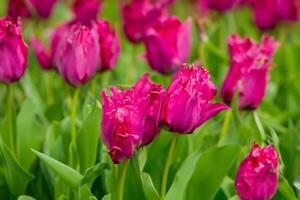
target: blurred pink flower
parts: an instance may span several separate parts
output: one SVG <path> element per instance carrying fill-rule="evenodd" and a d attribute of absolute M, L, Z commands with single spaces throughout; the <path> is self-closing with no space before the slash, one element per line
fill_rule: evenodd
<path fill-rule="evenodd" d="M 146 57 L 149 63 L 150 67 L 154 70 L 159 72 L 163 74 L 170 74 L 174 72 L 178 69 L 181 64 L 187 62 L 189 57 L 191 48 L 192 30 L 192 22 L 191 17 L 182 23 L 177 17 L 166 17 L 161 19 L 154 25 L 148 30 L 146 35 L 144 39 L 146 50 Z"/>
<path fill-rule="evenodd" d="M 187 65 L 183 64 L 180 68 L 171 83 L 167 90 L 166 96 L 164 99 L 161 118 L 162 124 L 166 125 L 171 131 L 183 134 L 187 134 L 191 133 L 202 124 L 209 119 L 214 116 L 218 113 L 223 110 L 228 109 L 228 107 L 221 103 L 210 103 L 215 97 L 217 90 L 214 84 L 210 80 L 210 75 L 208 71 L 196 64 Z"/>
<path fill-rule="evenodd" d="M 109 70 L 113 69 L 118 59 L 120 51 L 120 42 L 117 34 L 115 30 L 110 28 L 109 22 L 105 20 L 97 20 L 96 23 L 97 28 L 99 36 L 100 54 L 100 58 L 101 62 L 100 71 Z"/>
<path fill-rule="evenodd" d="M 144 75 L 140 79 L 134 86 L 126 90 L 120 90 L 114 87 L 111 87 L 111 96 L 107 95 L 105 90 L 102 91 L 102 101 L 103 113 L 101 127 L 102 140 L 109 150 L 109 153 L 114 163 L 118 163 L 124 159 L 128 159 L 132 157 L 135 149 L 150 143 L 159 132 L 158 122 L 159 118 L 161 105 L 164 91 L 161 85 L 155 84 L 149 80 L 148 75 Z"/>
<path fill-rule="evenodd" d="M 75 15 L 75 21 L 80 22 L 84 24 L 90 24 L 92 20 L 96 20 L 101 8 L 101 0 L 75 0 L 75 1 L 73 5 L 73 11 Z"/>
<path fill-rule="evenodd" d="M 12 18 L 8 17 L 0 18 L 0 81 L 7 84 L 18 80 L 22 77 L 27 67 L 28 59 L 28 47 L 22 37 L 22 25 L 20 17 L 16 23 Z"/>
<path fill-rule="evenodd" d="M 222 86 L 221 95 L 224 101 L 229 104 L 232 102 L 234 94 L 239 88 L 239 109 L 253 109 L 257 108 L 264 96 L 267 84 L 268 78 L 268 73 L 271 65 L 271 61 L 273 54 L 277 48 L 278 44 L 272 37 L 265 35 L 262 39 L 261 43 L 259 44 L 256 43 L 249 38 L 242 39 L 237 35 L 233 35 L 228 38 L 228 44 L 230 55 L 230 67 L 227 75 L 224 81 Z"/>
<path fill-rule="evenodd" d="M 278 155 L 272 144 L 271 144 L 266 147 L 262 147 L 255 143 L 252 144 L 250 152 L 247 156 L 241 163 L 238 170 L 235 182 L 235 186 L 239 197 L 243 200 L 267 200 L 272 198 L 276 192 L 277 188 L 278 178 Z"/>
<path fill-rule="evenodd" d="M 241 1 L 237 0 L 198 0 L 198 4 L 200 8 L 200 11 L 204 13 L 204 14 L 210 10 L 216 10 L 220 12 L 223 12 L 231 9 L 235 6 Z"/>

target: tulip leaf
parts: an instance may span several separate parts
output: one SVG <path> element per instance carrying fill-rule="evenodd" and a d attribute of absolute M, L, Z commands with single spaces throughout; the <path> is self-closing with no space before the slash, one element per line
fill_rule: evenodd
<path fill-rule="evenodd" d="M 32 148 L 36 149 L 40 149 L 46 132 L 46 127 L 45 129 L 46 124 L 44 118 L 40 114 L 36 105 L 29 99 L 24 101 L 19 114 L 17 118 L 17 157 L 19 161 L 26 170 L 29 170 L 36 156 L 32 153 L 30 149 Z"/>
<path fill-rule="evenodd" d="M 99 139 L 100 123 L 100 115 L 101 111 L 98 105 L 94 105 L 94 107 L 92 111 L 83 124 L 77 135 L 77 147 L 80 164 L 80 166 L 81 172 L 85 172 L 84 171 L 95 163 Z"/>
<path fill-rule="evenodd" d="M 187 195 L 187 200 L 192 199 L 197 199 L 201 194 L 201 198 L 207 200 L 213 199 L 216 194 L 217 193 L 224 178 L 236 159 L 241 148 L 237 145 L 227 145 L 220 147 L 214 147 L 207 150 L 201 155 L 197 162 L 193 173 L 188 185 L 186 193 Z"/>
<path fill-rule="evenodd" d="M 92 184 L 97 177 L 102 174 L 103 174 L 103 171 L 109 167 L 108 163 L 99 163 L 93 166 L 88 169 L 87 170 L 85 173 L 81 182 L 81 185 L 88 184 Z"/>
<path fill-rule="evenodd" d="M 108 195 L 103 196 L 102 200 L 111 200 L 112 199 L 112 195 L 110 194 L 106 194 Z"/>
<path fill-rule="evenodd" d="M 146 173 L 142 172 L 141 174 L 141 178 L 143 186 L 143 189 L 147 200 L 160 200 L 160 197 L 157 191 L 154 186 L 150 175 Z"/>
<path fill-rule="evenodd" d="M 290 186 L 288 182 L 283 176 L 279 174 L 278 181 L 278 190 L 283 198 L 283 199 L 288 200 L 297 200 L 297 197 L 296 197 L 294 192 L 292 188 Z"/>
<path fill-rule="evenodd" d="M 4 175 L 8 188 L 12 194 L 16 196 L 20 195 L 24 193 L 28 184 L 34 177 L 34 176 L 24 170 L 24 168 L 20 165 L 11 151 L 3 141 L 1 137 L 0 138 L 0 156 L 1 160 L 0 165 L 3 171 Z"/>
<path fill-rule="evenodd" d="M 196 150 L 188 156 L 179 169 L 176 174 L 174 178 L 174 180 L 167 194 L 166 199 L 167 200 L 177 199 L 178 200 L 184 199 L 185 191 L 186 191 L 189 180 L 190 180 L 195 168 L 195 166 L 200 155 L 200 151 L 198 150 Z"/>
<path fill-rule="evenodd" d="M 34 200 L 36 199 L 30 196 L 24 195 L 20 195 L 22 196 L 19 196 L 17 200 Z"/>
<path fill-rule="evenodd" d="M 68 166 L 48 156 L 33 149 L 31 150 L 50 168 L 63 180 L 68 184 L 75 189 L 79 186 L 83 176 L 75 170 Z"/>

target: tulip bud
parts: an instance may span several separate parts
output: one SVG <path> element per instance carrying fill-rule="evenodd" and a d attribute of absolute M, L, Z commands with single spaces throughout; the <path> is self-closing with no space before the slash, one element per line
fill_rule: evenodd
<path fill-rule="evenodd" d="M 190 54 L 191 44 L 191 24 L 192 22 L 190 18 L 183 23 L 181 23 L 179 19 L 175 17 L 169 17 L 167 18 L 162 18 L 150 29 L 148 31 L 144 41 L 146 49 L 146 57 L 149 63 L 150 67 L 154 70 L 159 72 L 163 74 L 170 74 L 177 70 L 181 64 L 187 62 Z"/>
<path fill-rule="evenodd" d="M 75 15 L 75 20 L 84 24 L 91 24 L 89 23 L 93 20 L 96 20 L 98 15 L 100 11 L 101 4 L 100 0 L 75 0 L 75 2 L 73 5 L 73 11 Z"/>
<path fill-rule="evenodd" d="M 276 24 L 278 20 L 277 11 L 277 0 L 252 0 L 252 4 L 254 17 L 255 22 L 258 28 L 265 30 L 273 28 Z"/>
<path fill-rule="evenodd" d="M 118 163 L 124 159 L 128 159 L 132 157 L 135 149 L 150 143 L 159 132 L 158 123 L 162 99 L 164 91 L 161 85 L 155 84 L 149 80 L 147 75 L 144 75 L 134 86 L 126 90 L 120 90 L 114 87 L 111 87 L 111 96 L 107 96 L 106 91 L 102 90 L 102 101 L 103 113 L 101 126 L 102 128 L 102 140 L 109 150 L 109 153 L 114 163 Z"/>
<path fill-rule="evenodd" d="M 272 198 L 276 192 L 277 188 L 278 176 L 278 155 L 272 144 L 271 144 L 266 147 L 262 147 L 255 143 L 252 144 L 250 152 L 247 156 L 241 163 L 238 170 L 235 182 L 235 186 L 238 194 L 241 200 L 267 200 Z"/>
<path fill-rule="evenodd" d="M 235 92 L 239 89 L 239 109 L 256 109 L 263 98 L 265 93 L 266 88 L 268 79 L 268 74 L 271 64 L 272 56 L 276 49 L 278 44 L 272 37 L 265 35 L 262 39 L 261 43 L 259 44 L 256 43 L 249 38 L 242 39 L 237 35 L 231 35 L 228 40 L 228 44 L 231 58 L 230 67 L 229 71 L 224 81 L 222 86 L 221 95 L 224 101 L 229 104 L 231 103 Z"/>
<path fill-rule="evenodd" d="M 37 59 L 39 63 L 43 69 L 48 70 L 52 68 L 51 63 L 50 55 L 49 55 L 41 41 L 34 37 L 31 37 L 30 40 L 30 42 L 32 46 L 33 51 L 36 56 Z"/>
<path fill-rule="evenodd" d="M 223 110 L 228 109 L 226 105 L 219 103 L 211 103 L 211 100 L 213 100 L 216 94 L 217 90 L 215 86 L 210 80 L 210 75 L 208 71 L 196 64 L 192 64 L 187 66 L 184 63 L 180 68 L 171 83 L 167 90 L 163 105 L 161 118 L 163 124 L 167 125 L 170 131 L 186 134 L 192 133 L 193 131 L 210 118 L 218 113 Z"/>
<path fill-rule="evenodd" d="M 24 1 L 25 0 L 9 0 L 8 7 L 8 15 L 14 19 L 15 20 L 19 19 L 17 18 L 20 17 L 29 17 L 31 16 L 30 12 L 27 7 Z"/>
<path fill-rule="evenodd" d="M 143 39 L 147 31 L 152 25 L 156 23 L 156 22 L 164 13 L 163 9 L 160 5 L 151 3 L 149 1 L 145 0 L 131 0 L 131 2 L 124 6 L 123 4 L 122 6 L 123 26 L 126 37 L 132 42 L 135 43 L 142 42 Z"/>
<path fill-rule="evenodd" d="M 287 20 L 296 20 L 300 19 L 300 1 L 298 0 L 278 0 L 277 2 L 277 6 L 278 14 L 280 18 L 280 19 Z"/>
<path fill-rule="evenodd" d="M 120 42 L 116 32 L 114 29 L 110 30 L 109 22 L 104 20 L 97 20 L 96 23 L 98 31 L 99 36 L 100 52 L 100 56 L 101 62 L 100 71 L 109 70 L 111 70 L 115 65 L 119 56 L 120 50 Z"/>
<path fill-rule="evenodd" d="M 28 46 L 24 41 L 22 37 L 22 30 L 21 32 L 22 26 L 21 21 L 19 18 L 16 23 L 12 19 L 8 17 L 3 17 L 5 18 L 0 18 L 0 81 L 7 84 L 19 80 L 23 75 L 27 66 L 28 58 Z"/>
<path fill-rule="evenodd" d="M 96 28 L 94 27 L 89 28 L 89 27 L 79 24 L 73 24 L 70 28 L 68 32 L 61 38 L 62 40 L 59 45 L 61 49 L 56 52 L 57 64 L 58 69 L 61 75 L 64 77 L 65 81 L 72 85 L 77 87 L 81 85 L 86 83 L 95 73 L 99 64 L 99 39 Z"/>
<path fill-rule="evenodd" d="M 48 18 L 50 15 L 54 6 L 57 1 L 58 0 L 28 0 L 28 4 L 31 4 L 28 6 L 32 6 L 38 16 L 42 18 Z"/>
<path fill-rule="evenodd" d="M 223 12 L 231 9 L 240 2 L 239 1 L 239 0 L 205 0 L 198 0 L 198 3 L 200 7 L 201 12 L 207 13 L 206 12 L 209 10 L 216 10 L 220 12 Z"/>

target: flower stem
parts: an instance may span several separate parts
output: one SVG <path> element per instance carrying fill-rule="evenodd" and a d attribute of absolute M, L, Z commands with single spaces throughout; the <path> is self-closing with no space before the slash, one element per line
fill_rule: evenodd
<path fill-rule="evenodd" d="M 227 110 L 226 114 L 222 128 L 220 135 L 219 141 L 223 140 L 226 136 L 227 135 L 230 122 L 232 113 L 232 110 Z"/>
<path fill-rule="evenodd" d="M 7 117 L 7 122 L 8 132 L 9 136 L 8 136 L 10 148 L 11 148 L 12 152 L 15 152 L 15 143 L 14 138 L 13 121 L 13 113 L 12 115 L 13 109 L 13 89 L 11 84 L 7 84 Z"/>
<path fill-rule="evenodd" d="M 174 133 L 172 138 L 168 153 L 164 170 L 162 179 L 161 190 L 161 200 L 165 200 L 165 199 L 167 184 L 168 175 L 170 167 L 173 157 L 173 156 L 175 149 L 177 139 L 177 135 L 178 134 Z"/>
<path fill-rule="evenodd" d="M 124 197 L 124 186 L 126 174 L 128 163 L 130 161 L 126 160 L 125 159 L 124 164 L 121 172 L 121 176 L 119 181 L 118 194 L 118 200 L 122 200 L 124 199 L 123 195 Z"/>
<path fill-rule="evenodd" d="M 71 158 L 71 164 L 74 168 L 76 164 L 75 155 L 76 157 L 76 147 L 77 149 L 76 138 L 77 134 L 76 133 L 76 117 L 77 109 L 78 99 L 80 91 L 80 87 L 77 87 L 74 92 L 72 101 L 71 116 L 71 144 L 70 148 L 71 148 L 70 154 Z"/>
<path fill-rule="evenodd" d="M 253 114 L 256 125 L 259 131 L 261 138 L 263 144 L 266 140 L 267 139 L 266 134 L 260 119 L 258 112 L 256 110 L 252 112 L 254 113 Z"/>

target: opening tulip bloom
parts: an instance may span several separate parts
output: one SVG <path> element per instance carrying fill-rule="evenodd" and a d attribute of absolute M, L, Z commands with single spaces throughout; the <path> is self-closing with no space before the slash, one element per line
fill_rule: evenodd
<path fill-rule="evenodd" d="M 272 198 L 276 192 L 277 188 L 278 178 L 278 155 L 272 144 L 271 144 L 266 147 L 262 147 L 254 143 L 251 147 L 250 151 L 246 158 L 241 163 L 238 170 L 235 182 L 235 186 L 239 197 L 243 200 L 267 200 Z"/>
<path fill-rule="evenodd" d="M 217 90 L 214 84 L 210 80 L 210 75 L 208 71 L 196 64 L 187 65 L 183 64 L 180 68 L 171 83 L 167 90 L 162 109 L 162 123 L 168 126 L 171 131 L 186 134 L 192 133 L 193 131 L 210 118 L 214 116 L 221 111 L 229 108 L 221 103 L 210 103 L 215 97 Z"/>
<path fill-rule="evenodd" d="M 221 95 L 224 101 L 229 104 L 232 102 L 235 93 L 239 88 L 239 109 L 256 109 L 260 103 L 263 98 L 265 94 L 268 78 L 268 73 L 270 69 L 272 57 L 278 45 L 278 44 L 272 37 L 265 35 L 262 39 L 260 44 L 256 43 L 249 38 L 242 39 L 237 35 L 233 35 L 228 38 L 228 44 L 230 55 L 230 68 L 222 86 Z"/>
<path fill-rule="evenodd" d="M 15 81 L 19 80 L 23 75 L 27 66 L 28 58 L 28 46 L 24 41 L 22 37 L 22 26 L 20 18 L 15 23 L 12 18 L 8 17 L 3 17 L 5 18 L 0 18 L 0 74 L 0 81 L 8 84 Z"/>
<path fill-rule="evenodd" d="M 117 34 L 115 30 L 110 28 L 109 22 L 104 20 L 98 20 L 97 19 L 96 24 L 98 31 L 99 36 L 100 54 L 101 65 L 100 66 L 100 71 L 109 70 L 113 69 L 118 59 L 120 51 L 120 42 Z"/>
<path fill-rule="evenodd" d="M 63 40 L 59 45 L 61 48 L 57 56 L 57 67 L 60 73 L 63 77 L 67 83 L 77 87 L 84 84 L 94 76 L 100 63 L 99 55 L 100 53 L 99 42 L 98 44 L 99 38 L 95 25 L 91 28 L 78 23 L 71 26 L 69 30 L 62 39 Z"/>
<path fill-rule="evenodd" d="M 164 90 L 161 85 L 155 84 L 149 80 L 148 75 L 144 75 L 140 79 L 134 86 L 126 90 L 120 90 L 114 87 L 111 87 L 111 96 L 107 96 L 106 91 L 102 90 L 102 100 L 103 114 L 101 126 L 102 128 L 102 140 L 109 150 L 109 153 L 114 163 L 118 163 L 124 159 L 128 159 L 132 157 L 135 149 L 150 143 L 159 132 L 158 123 Z"/>
<path fill-rule="evenodd" d="M 190 54 L 191 46 L 191 42 L 192 34 L 191 36 L 192 27 L 191 29 L 192 21 L 189 17 L 183 24 L 177 17 L 165 17 L 167 18 L 162 18 L 150 29 L 148 31 L 144 41 L 146 49 L 146 57 L 149 63 L 150 67 L 154 70 L 159 72 L 163 74 L 170 74 L 178 70 L 179 66 L 183 63 L 187 62 Z"/>
<path fill-rule="evenodd" d="M 80 22 L 84 24 L 91 24 L 89 23 L 93 20 L 96 20 L 98 15 L 100 11 L 101 5 L 101 1 L 99 0 L 75 0 L 74 4 L 73 5 L 73 11 L 75 15 L 75 21 Z"/>
<path fill-rule="evenodd" d="M 121 5 L 122 9 L 123 24 L 123 28 L 126 36 L 131 42 L 135 43 L 142 42 L 145 35 L 148 29 L 155 24 L 158 19 L 164 15 L 164 11 L 162 6 L 160 4 L 156 4 L 152 3 L 148 0 L 131 0 L 130 4 L 125 5 Z"/>

